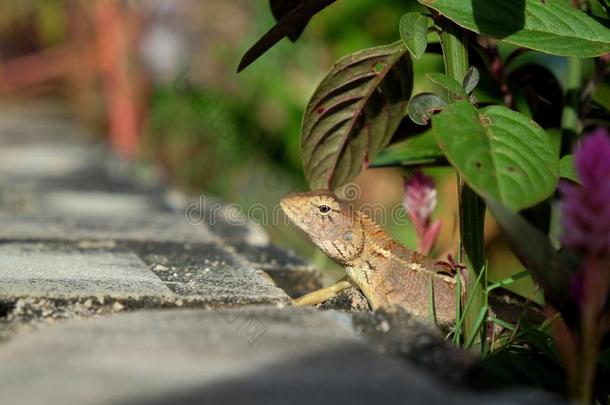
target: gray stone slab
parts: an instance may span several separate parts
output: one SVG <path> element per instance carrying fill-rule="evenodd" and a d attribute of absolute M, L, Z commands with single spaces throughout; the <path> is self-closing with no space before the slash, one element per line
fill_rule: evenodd
<path fill-rule="evenodd" d="M 277 285 L 285 291 L 292 297 L 298 297 L 318 289 L 322 288 L 322 276 L 320 270 L 305 261 L 299 257 L 293 252 L 284 250 L 272 245 L 257 246 L 242 242 L 233 245 L 234 250 L 257 268 L 266 272 L 274 280 Z"/>
<path fill-rule="evenodd" d="M 59 319 L 84 318 L 133 310 L 182 307 L 189 308 L 231 307 L 256 304 L 290 305 L 290 299 L 266 274 L 252 267 L 248 262 L 217 244 L 143 243 L 86 240 L 77 242 L 54 241 L 0 244 L 0 340 L 24 326 L 44 326 Z"/>
<path fill-rule="evenodd" d="M 148 213 L 154 215 L 157 205 L 151 199 L 144 195 L 120 193 L 97 192 L 58 191 L 44 194 L 44 208 L 49 212 L 59 215 L 65 215 L 85 217 L 109 218 L 141 216 Z"/>
<path fill-rule="evenodd" d="M 187 222 L 193 225 L 205 225 L 210 231 L 221 239 L 230 244 L 246 243 L 252 245 L 265 245 L 269 243 L 269 237 L 261 226 L 249 221 L 245 215 L 241 207 L 235 204 L 228 204 L 220 199 L 205 195 L 201 195 L 197 198 L 189 197 L 180 193 L 172 192 L 166 194 L 166 201 L 173 211 L 183 216 Z"/>
<path fill-rule="evenodd" d="M 79 171 L 85 170 L 90 167 L 93 161 L 103 161 L 103 157 L 90 145 L 78 144 L 49 144 L 42 143 L 31 145 L 6 145 L 0 148 L 0 174 L 5 176 L 26 177 L 42 177 L 46 178 L 67 176 Z"/>
<path fill-rule="evenodd" d="M 173 213 L 154 212 L 141 215 L 96 217 L 78 216 L 17 215 L 0 211 L 0 240 L 102 240 L 125 241 L 156 241 L 195 242 L 204 243 L 216 240 L 216 236 L 212 234 L 206 226 L 202 225 L 195 226 L 187 223 L 181 215 Z"/>
<path fill-rule="evenodd" d="M 389 313 L 383 309 L 375 312 L 363 311 L 353 313 L 352 318 L 354 329 L 369 342 L 371 347 L 376 347 L 379 351 L 401 357 L 421 370 L 424 370 L 435 376 L 446 384 L 458 387 L 465 387 L 472 383 L 471 379 L 475 376 L 479 369 L 478 357 L 471 352 L 462 350 L 451 344 L 439 330 L 429 322 L 416 318 L 405 310 L 395 309 Z"/>
<path fill-rule="evenodd" d="M 546 396 L 516 393 L 478 395 L 449 389 L 401 361 L 381 355 L 369 348 L 353 334 L 347 316 L 296 309 L 249 309 L 214 311 L 191 310 L 133 313 L 87 322 L 71 322 L 35 333 L 23 333 L 0 348 L 0 402 L 28 405 L 101 404 L 286 404 L 386 404 L 425 403 L 429 404 L 494 403 L 537 404 L 552 403 Z"/>
<path fill-rule="evenodd" d="M 146 243 L 142 244 L 130 244 L 131 247 L 154 272 L 161 279 L 178 295 L 195 296 L 201 300 L 216 306 L 231 306 L 257 303 L 261 304 L 280 303 L 287 304 L 291 301 L 284 291 L 276 286 L 266 274 L 239 256 L 226 249 L 224 245 L 216 244 Z"/>
<path fill-rule="evenodd" d="M 171 290 L 132 252 L 86 251 L 71 249 L 63 249 L 42 244 L 28 244 L 12 243 L 0 245 L 0 296 L 58 296 L 62 297 L 107 296 L 120 297 L 172 295 Z"/>
<path fill-rule="evenodd" d="M 93 138 L 92 134 L 76 121 L 68 109 L 61 107 L 56 100 L 45 101 L 46 106 L 29 99 L 26 104 L 12 104 L 2 103 L 0 110 L 0 143 L 3 147 L 17 145 L 27 145 L 49 143 L 80 143 Z"/>

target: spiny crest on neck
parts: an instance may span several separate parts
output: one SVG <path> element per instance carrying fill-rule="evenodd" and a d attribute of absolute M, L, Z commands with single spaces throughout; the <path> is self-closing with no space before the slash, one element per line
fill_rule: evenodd
<path fill-rule="evenodd" d="M 358 210 L 356 213 L 358 219 L 361 223 L 366 235 L 367 235 L 367 240 L 374 243 L 381 248 L 386 249 L 391 249 L 397 242 L 378 224 L 371 218 L 366 214 Z"/>

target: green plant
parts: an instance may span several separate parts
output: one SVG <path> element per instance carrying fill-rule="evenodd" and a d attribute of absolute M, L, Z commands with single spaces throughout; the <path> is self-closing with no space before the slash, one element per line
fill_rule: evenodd
<path fill-rule="evenodd" d="M 397 29 L 401 41 L 352 53 L 337 62 L 315 90 L 303 117 L 301 156 L 306 177 L 311 187 L 335 189 L 347 183 L 366 167 L 385 166 L 413 167 L 451 165 L 457 173 L 459 200 L 460 261 L 466 263 L 466 301 L 452 339 L 458 344 L 477 348 L 484 356 L 498 351 L 498 343 L 486 334 L 492 324 L 501 324 L 514 339 L 503 339 L 502 350 L 517 342 L 539 335 L 517 331 L 518 325 L 510 325 L 488 313 L 488 295 L 497 285 L 488 283 L 483 231 L 485 208 L 488 204 L 521 260 L 541 286 L 550 305 L 560 312 L 568 328 L 575 329 L 580 320 L 576 304 L 566 296 L 576 264 L 570 255 L 558 252 L 548 236 L 550 218 L 556 218 L 555 192 L 560 177 L 576 180 L 571 149 L 586 128 L 610 123 L 609 71 L 610 27 L 608 1 L 552 0 L 418 0 L 421 11 L 404 14 Z M 337 0 L 270 1 L 277 24 L 245 54 L 237 70 L 244 69 L 283 37 L 296 41 L 310 18 Z M 413 95 L 413 64 L 426 53 L 442 53 L 446 73 L 426 75 L 441 91 Z M 593 377 L 572 383 L 572 395 L 591 401 Z M 534 54 L 556 55 L 550 64 L 530 56 Z M 558 67 L 565 72 L 564 89 L 553 71 Z M 422 130 L 400 123 L 407 119 L 426 127 Z M 521 212 L 536 224 L 532 225 L 517 213 Z M 504 286 L 524 273 L 499 283 Z M 563 364 L 569 375 L 569 364 Z"/>

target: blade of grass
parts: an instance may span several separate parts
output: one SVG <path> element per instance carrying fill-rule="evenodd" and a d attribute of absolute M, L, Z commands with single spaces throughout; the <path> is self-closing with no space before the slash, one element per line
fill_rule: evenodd
<path fill-rule="evenodd" d="M 520 279 L 530 276 L 530 272 L 526 270 L 524 271 L 523 271 L 508 277 L 493 284 L 489 285 L 486 289 L 487 294 L 489 294 L 492 290 L 509 285 Z"/>
<path fill-rule="evenodd" d="M 435 307 L 434 286 L 434 281 L 432 276 L 430 276 L 429 283 L 429 313 L 431 322 L 435 324 L 437 324 L 436 312 Z"/>
<path fill-rule="evenodd" d="M 488 309 L 486 304 L 479 310 L 479 313 L 475 323 L 472 328 L 469 334 L 469 338 L 465 346 L 466 349 L 470 349 L 477 339 L 478 333 L 481 327 L 487 316 L 487 311 Z"/>
<path fill-rule="evenodd" d="M 469 294 L 466 304 L 464 307 L 462 315 L 458 320 L 457 318 L 455 329 L 461 331 L 462 331 L 463 326 L 466 316 L 468 313 L 474 300 L 474 294 Z M 485 272 L 484 271 L 480 271 L 478 276 L 474 284 L 475 288 L 481 283 L 483 276 Z M 454 334 L 454 343 L 457 343 L 456 338 L 457 334 Z"/>
<path fill-rule="evenodd" d="M 490 316 L 490 321 L 495 323 L 509 330 L 513 331 L 516 329 L 515 325 L 512 324 L 494 316 L 492 316 L 491 318 Z"/>
<path fill-rule="evenodd" d="M 462 301 L 461 303 L 462 295 L 462 283 L 461 279 L 462 275 L 462 272 L 460 268 L 458 268 L 456 274 L 456 296 L 455 300 L 456 304 L 456 320 L 461 319 L 461 311 Z M 459 345 L 461 339 L 461 328 L 456 328 L 453 341 Z"/>

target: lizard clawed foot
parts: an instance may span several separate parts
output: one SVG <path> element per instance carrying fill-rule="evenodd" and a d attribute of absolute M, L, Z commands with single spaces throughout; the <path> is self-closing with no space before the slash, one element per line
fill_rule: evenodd
<path fill-rule="evenodd" d="M 299 306 L 307 306 L 316 305 L 321 303 L 337 295 L 341 291 L 348 287 L 352 286 L 352 283 L 344 278 L 336 283 L 328 287 L 317 290 L 307 294 L 294 300 L 293 301 L 294 305 Z"/>

